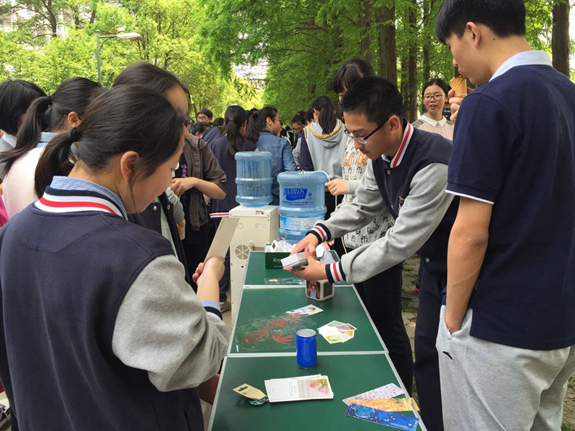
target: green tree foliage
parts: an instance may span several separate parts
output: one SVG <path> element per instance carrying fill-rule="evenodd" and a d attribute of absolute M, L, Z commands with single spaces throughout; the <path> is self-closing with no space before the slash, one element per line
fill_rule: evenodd
<path fill-rule="evenodd" d="M 192 117 L 199 109 L 208 107 L 221 116 L 228 104 L 237 103 L 249 106 L 262 104 L 261 92 L 248 82 L 237 78 L 230 72 L 223 74 L 213 65 L 207 64 L 196 33 L 203 14 L 202 7 L 194 0 L 130 0 L 115 2 L 84 0 L 22 1 L 15 5 L 11 1 L 0 0 L 0 17 L 6 17 L 12 12 L 29 10 L 15 24 L 15 31 L 0 31 L 0 79 L 19 78 L 33 81 L 50 93 L 64 80 L 73 76 L 83 76 L 97 81 L 96 42 L 96 29 L 103 35 L 113 35 L 124 32 L 138 32 L 141 36 L 140 41 L 134 42 L 112 38 L 101 38 L 102 81 L 104 86 L 110 86 L 120 71 L 134 62 L 146 61 L 167 69 L 179 76 L 190 92 Z M 57 20 L 54 27 L 52 17 Z"/>

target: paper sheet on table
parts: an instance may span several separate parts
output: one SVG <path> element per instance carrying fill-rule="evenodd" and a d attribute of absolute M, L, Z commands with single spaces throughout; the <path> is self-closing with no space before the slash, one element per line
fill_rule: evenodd
<path fill-rule="evenodd" d="M 239 219 L 234 217 L 226 217 L 222 218 L 213 240 L 206 256 L 205 261 L 212 257 L 222 257 L 224 258 L 230 246 L 231 241 L 234 235 L 235 230 L 238 223 Z M 195 267 L 189 270 L 191 271 L 195 271 Z"/>
<path fill-rule="evenodd" d="M 362 405 L 376 409 L 391 412 L 399 412 L 416 410 L 418 411 L 419 409 L 414 399 L 410 398 L 391 398 L 389 399 L 353 399 L 349 400 L 350 404 Z"/>
<path fill-rule="evenodd" d="M 266 380 L 265 385 L 270 403 L 279 402 L 295 401 L 321 399 L 333 399 L 334 395 L 330 386 L 328 376 L 307 376 L 303 378 L 291 378 Z"/>
<path fill-rule="evenodd" d="M 346 405 L 350 405 L 349 400 L 354 399 L 374 399 L 389 398 L 393 398 L 399 395 L 405 394 L 405 391 L 394 384 L 390 383 L 381 387 L 342 400 Z"/>
<path fill-rule="evenodd" d="M 251 399 L 262 400 L 266 395 L 260 390 L 248 384 L 243 384 L 233 389 L 233 391 L 243 396 Z"/>

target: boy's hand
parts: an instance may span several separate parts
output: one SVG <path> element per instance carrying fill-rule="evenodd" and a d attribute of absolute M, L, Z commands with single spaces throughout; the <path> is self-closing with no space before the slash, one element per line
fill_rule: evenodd
<path fill-rule="evenodd" d="M 455 122 L 462 102 L 465 96 L 455 96 L 455 92 L 453 89 L 449 91 L 448 95 L 450 106 L 451 112 L 450 121 Z M 467 94 L 470 94 L 474 91 L 467 86 Z"/>
<path fill-rule="evenodd" d="M 299 277 L 309 281 L 314 281 L 323 280 L 327 279 L 326 269 L 324 264 L 319 261 L 315 259 L 315 255 L 310 254 L 307 249 L 304 249 L 306 258 L 308 262 L 308 265 L 302 269 L 293 270 L 293 268 L 289 268 L 283 269 Z M 315 253 L 315 246 L 314 251 Z"/>
<path fill-rule="evenodd" d="M 303 239 L 296 244 L 290 254 L 294 254 L 303 251 L 305 251 L 315 258 L 316 254 L 316 248 L 319 242 L 316 236 L 310 233 L 306 235 Z"/>

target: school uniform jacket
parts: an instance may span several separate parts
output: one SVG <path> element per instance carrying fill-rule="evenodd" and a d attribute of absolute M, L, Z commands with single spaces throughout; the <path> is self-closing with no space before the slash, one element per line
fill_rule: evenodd
<path fill-rule="evenodd" d="M 119 198 L 106 189 L 89 182 L 57 176 L 42 198 L 11 219 L 0 232 L 0 378 L 6 389 L 22 430 L 203 430 L 203 422 L 197 391 L 192 389 L 215 374 L 227 349 L 226 330 L 217 303 L 209 301 L 200 302 L 184 278 L 184 270 L 173 255 L 171 245 L 161 235 L 127 221 L 125 211 Z"/>
<path fill-rule="evenodd" d="M 447 182 L 447 166 L 452 146 L 450 141 L 438 135 L 420 131 L 404 121 L 404 133 L 401 146 L 391 161 L 384 156 L 374 161 L 370 160 L 354 201 L 343 205 L 328 221 L 318 223 L 310 232 L 317 236 L 321 243 L 362 227 L 378 215 L 389 213 L 395 218 L 395 224 L 387 231 L 385 236 L 372 243 L 360 247 L 342 257 L 341 262 L 326 266 L 327 276 L 330 281 L 346 280 L 351 283 L 362 282 L 418 253 L 426 270 L 433 275 L 446 274 L 447 246 L 449 236 L 457 211 L 458 200 L 445 193 Z"/>

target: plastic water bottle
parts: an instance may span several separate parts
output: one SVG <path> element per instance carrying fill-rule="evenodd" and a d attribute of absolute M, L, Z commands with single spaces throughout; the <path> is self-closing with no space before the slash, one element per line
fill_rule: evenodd
<path fill-rule="evenodd" d="M 260 207 L 269 204 L 273 199 L 271 190 L 272 182 L 272 155 L 270 152 L 250 151 L 244 152 L 236 152 L 235 157 L 237 168 L 237 176 L 235 180 L 237 185 L 237 190 L 236 201 L 246 207 Z"/>
<path fill-rule="evenodd" d="M 327 209 L 325 205 L 325 191 L 326 175 L 322 172 L 283 172 L 278 175 L 278 182 L 280 186 L 280 204 L 278 209 L 280 217 L 280 227 L 278 232 L 279 238 L 285 238 L 287 242 L 294 244 L 301 240 L 309 229 L 311 229 L 316 221 L 324 219 Z"/>

